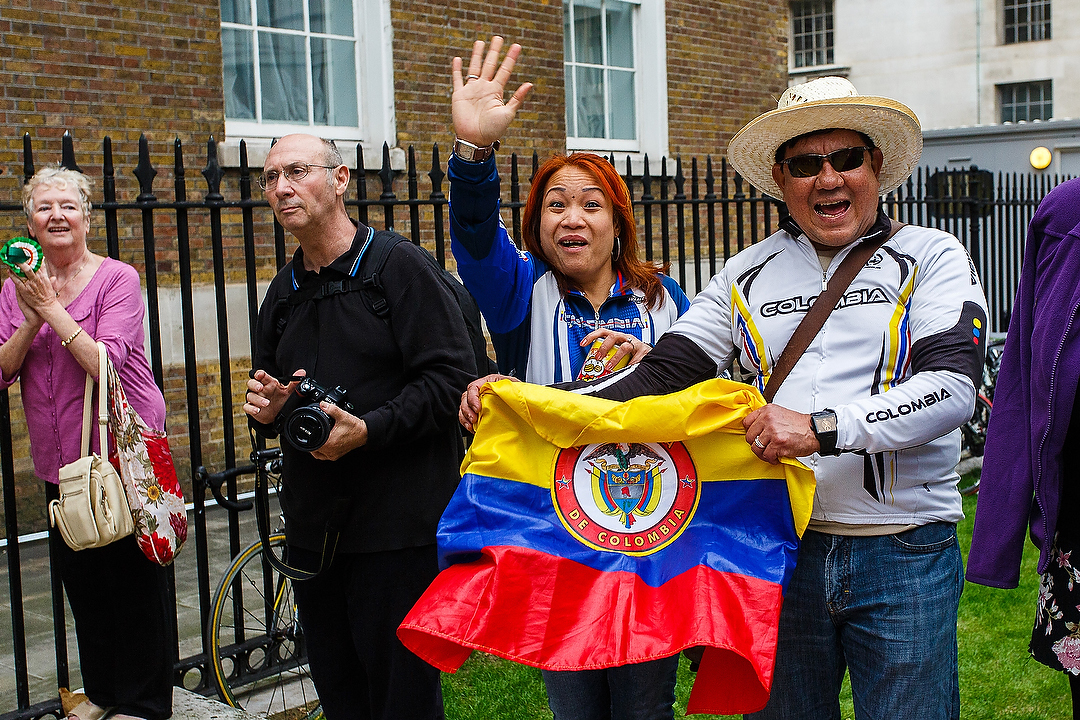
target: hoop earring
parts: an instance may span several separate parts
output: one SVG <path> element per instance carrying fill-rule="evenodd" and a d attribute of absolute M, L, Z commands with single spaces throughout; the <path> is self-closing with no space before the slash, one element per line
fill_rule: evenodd
<path fill-rule="evenodd" d="M 614 241 L 612 255 L 612 260 L 618 260 L 621 253 L 621 241 L 620 237 L 616 236 Z"/>

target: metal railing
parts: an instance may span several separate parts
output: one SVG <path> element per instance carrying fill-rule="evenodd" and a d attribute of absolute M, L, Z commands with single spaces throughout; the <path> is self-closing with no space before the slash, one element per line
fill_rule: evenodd
<path fill-rule="evenodd" d="M 153 185 L 157 175 L 144 136 L 140 142 L 138 163 L 132 170 L 138 189 L 114 168 L 111 139 L 104 137 L 101 167 L 103 198 L 94 211 L 104 216 L 104 251 L 137 266 L 143 274 L 147 300 L 149 355 L 155 379 L 170 398 L 170 432 L 176 464 L 191 499 L 194 545 L 197 567 L 197 598 L 202 627 L 206 629 L 212 584 L 203 489 L 192 485 L 192 469 L 204 465 L 220 470 L 245 461 L 244 420 L 237 401 L 244 391 L 231 366 L 246 364 L 260 301 L 260 286 L 287 262 L 288 241 L 263 200 L 252 196 L 252 182 L 259 170 L 248 168 L 246 143 L 241 142 L 239 169 L 223 169 L 213 137 L 207 142 L 199 199 L 188 199 L 189 182 L 182 143 L 176 139 L 171 174 L 172 200 L 160 199 Z M 632 192 L 645 259 L 667 263 L 688 294 L 698 293 L 728 257 L 771 234 L 785 210 L 780 202 L 760 195 L 721 160 L 717 171 L 711 157 L 691 159 L 687 173 L 682 160 L 661 159 L 657 175 L 646 157 L 643 173 L 634 175 L 628 157 L 624 176 Z M 991 331 L 1004 331 L 1016 286 L 1027 224 L 1039 201 L 1058 180 L 1025 176 L 986 173 L 975 168 L 941 174 L 922 169 L 885 200 L 886 211 L 901 221 L 944 228 L 963 241 L 986 288 L 991 308 Z M 405 177 L 391 170 L 389 149 L 384 146 L 379 169 L 368 169 L 359 144 L 347 209 L 364 223 L 395 229 L 430 249 L 443 264 L 453 264 L 446 247 L 447 203 L 444 166 L 438 145 L 434 146 L 423 192 L 414 148 L 408 148 Z M 0 391 L 0 455 L 16 694 L 2 702 L 0 720 L 52 717 L 59 707 L 55 697 L 30 698 L 24 594 L 19 537 L 42 537 L 41 527 L 19 517 L 16 493 L 35 483 L 26 461 L 25 428 L 14 434 L 8 391 Z M 214 352 L 196 354 L 195 288 L 212 284 L 217 330 Z M 60 582 L 55 573 L 51 583 L 56 675 L 59 686 L 68 683 L 67 640 Z M 511 154 L 502 207 L 513 237 L 520 237 L 524 190 L 518 156 Z M 162 293 L 178 291 L 182 359 L 163 360 Z M 177 683 L 197 691 L 209 692 L 206 630 L 202 630 L 201 651 L 176 660 Z M 0 203 L 0 219 L 17 228 L 23 207 L 16 201 Z M 229 518 L 229 554 L 234 556 L 243 545 L 236 515 Z M 36 171 L 30 135 L 24 137 L 23 174 L 27 180 Z M 242 313 L 247 323 L 247 338 L 230 337 L 229 316 Z M 78 169 L 71 138 L 64 135 L 60 164 Z M 243 286 L 244 308 L 229 310 L 229 287 Z M 399 197 L 395 187 L 404 179 L 407 196 Z M 534 152 L 529 163 L 534 173 L 540 161 Z"/>

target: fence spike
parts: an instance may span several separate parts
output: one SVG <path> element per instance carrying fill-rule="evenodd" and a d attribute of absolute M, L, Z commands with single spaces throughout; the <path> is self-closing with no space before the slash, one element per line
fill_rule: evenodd
<path fill-rule="evenodd" d="M 241 199 L 250 199 L 252 193 L 251 182 L 252 176 L 248 156 L 247 144 L 245 139 L 241 139 L 239 144 L 240 182 L 240 189 Z"/>
<path fill-rule="evenodd" d="M 79 172 L 82 172 L 75 159 L 73 143 L 73 138 L 70 131 L 65 131 L 62 137 L 62 155 L 61 166 L 65 168 Z"/>
<path fill-rule="evenodd" d="M 430 197 L 433 200 L 441 200 L 445 199 L 445 195 L 442 189 L 442 184 L 447 174 L 441 168 L 441 161 L 438 143 L 433 144 L 431 169 L 428 174 L 432 187 L 432 191 Z"/>
<path fill-rule="evenodd" d="M 356 145 L 356 155 L 357 159 L 356 168 L 357 195 L 359 216 L 360 222 L 369 226 L 367 199 L 367 173 L 365 163 L 364 153 L 362 144 L 358 142 Z"/>
<path fill-rule="evenodd" d="M 30 180 L 35 173 L 33 159 L 32 143 L 30 134 L 28 132 L 23 135 L 23 166 L 24 184 Z"/>
<path fill-rule="evenodd" d="M 202 173 L 208 184 L 208 190 L 206 196 L 207 202 L 222 202 L 224 198 L 220 191 L 220 184 L 221 180 L 224 176 L 224 170 L 220 165 L 218 158 L 217 145 L 215 138 L 212 134 L 208 139 L 207 146 L 207 163 Z"/>
<path fill-rule="evenodd" d="M 145 135 L 141 133 L 139 143 L 139 161 L 133 173 L 139 181 L 140 187 L 140 193 L 137 198 L 137 202 L 152 202 L 155 198 L 152 189 L 152 182 L 158 172 L 154 169 L 150 160 L 148 146 L 148 141 Z"/>
<path fill-rule="evenodd" d="M 106 135 L 103 140 L 103 190 L 106 207 L 110 204 L 116 202 L 116 183 L 111 136 Z M 119 258 L 119 241 L 117 212 L 115 208 L 105 209 L 105 222 L 107 254 L 113 258 Z"/>
<path fill-rule="evenodd" d="M 379 176 L 382 183 L 382 192 L 380 198 L 384 200 L 391 200 L 395 198 L 392 188 L 393 178 L 393 172 L 391 168 L 390 151 L 388 143 L 384 141 L 382 148 L 382 166 L 379 172 Z"/>

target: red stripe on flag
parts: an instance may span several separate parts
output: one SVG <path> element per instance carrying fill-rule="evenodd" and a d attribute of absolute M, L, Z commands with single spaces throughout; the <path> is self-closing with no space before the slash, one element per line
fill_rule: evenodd
<path fill-rule="evenodd" d="M 767 700 L 775 658 L 776 630 L 782 597 L 780 585 L 698 565 L 659 587 L 650 587 L 631 572 L 602 572 L 572 561 L 520 547 L 486 547 L 480 560 L 450 566 L 438 576 L 400 625 L 397 635 L 412 652 L 442 671 L 455 672 L 474 649 L 543 669 L 560 670 L 604 668 L 670 656 L 688 647 L 708 646 L 690 698 L 688 711 L 730 714 L 759 711 Z"/>

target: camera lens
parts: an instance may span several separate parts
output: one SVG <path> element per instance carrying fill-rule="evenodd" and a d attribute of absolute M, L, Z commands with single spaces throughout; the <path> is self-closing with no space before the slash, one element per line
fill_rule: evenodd
<path fill-rule="evenodd" d="M 334 423 L 332 419 L 316 405 L 299 408 L 290 415 L 283 428 L 283 434 L 290 444 L 300 450 L 311 452 L 321 447 L 327 440 Z"/>

